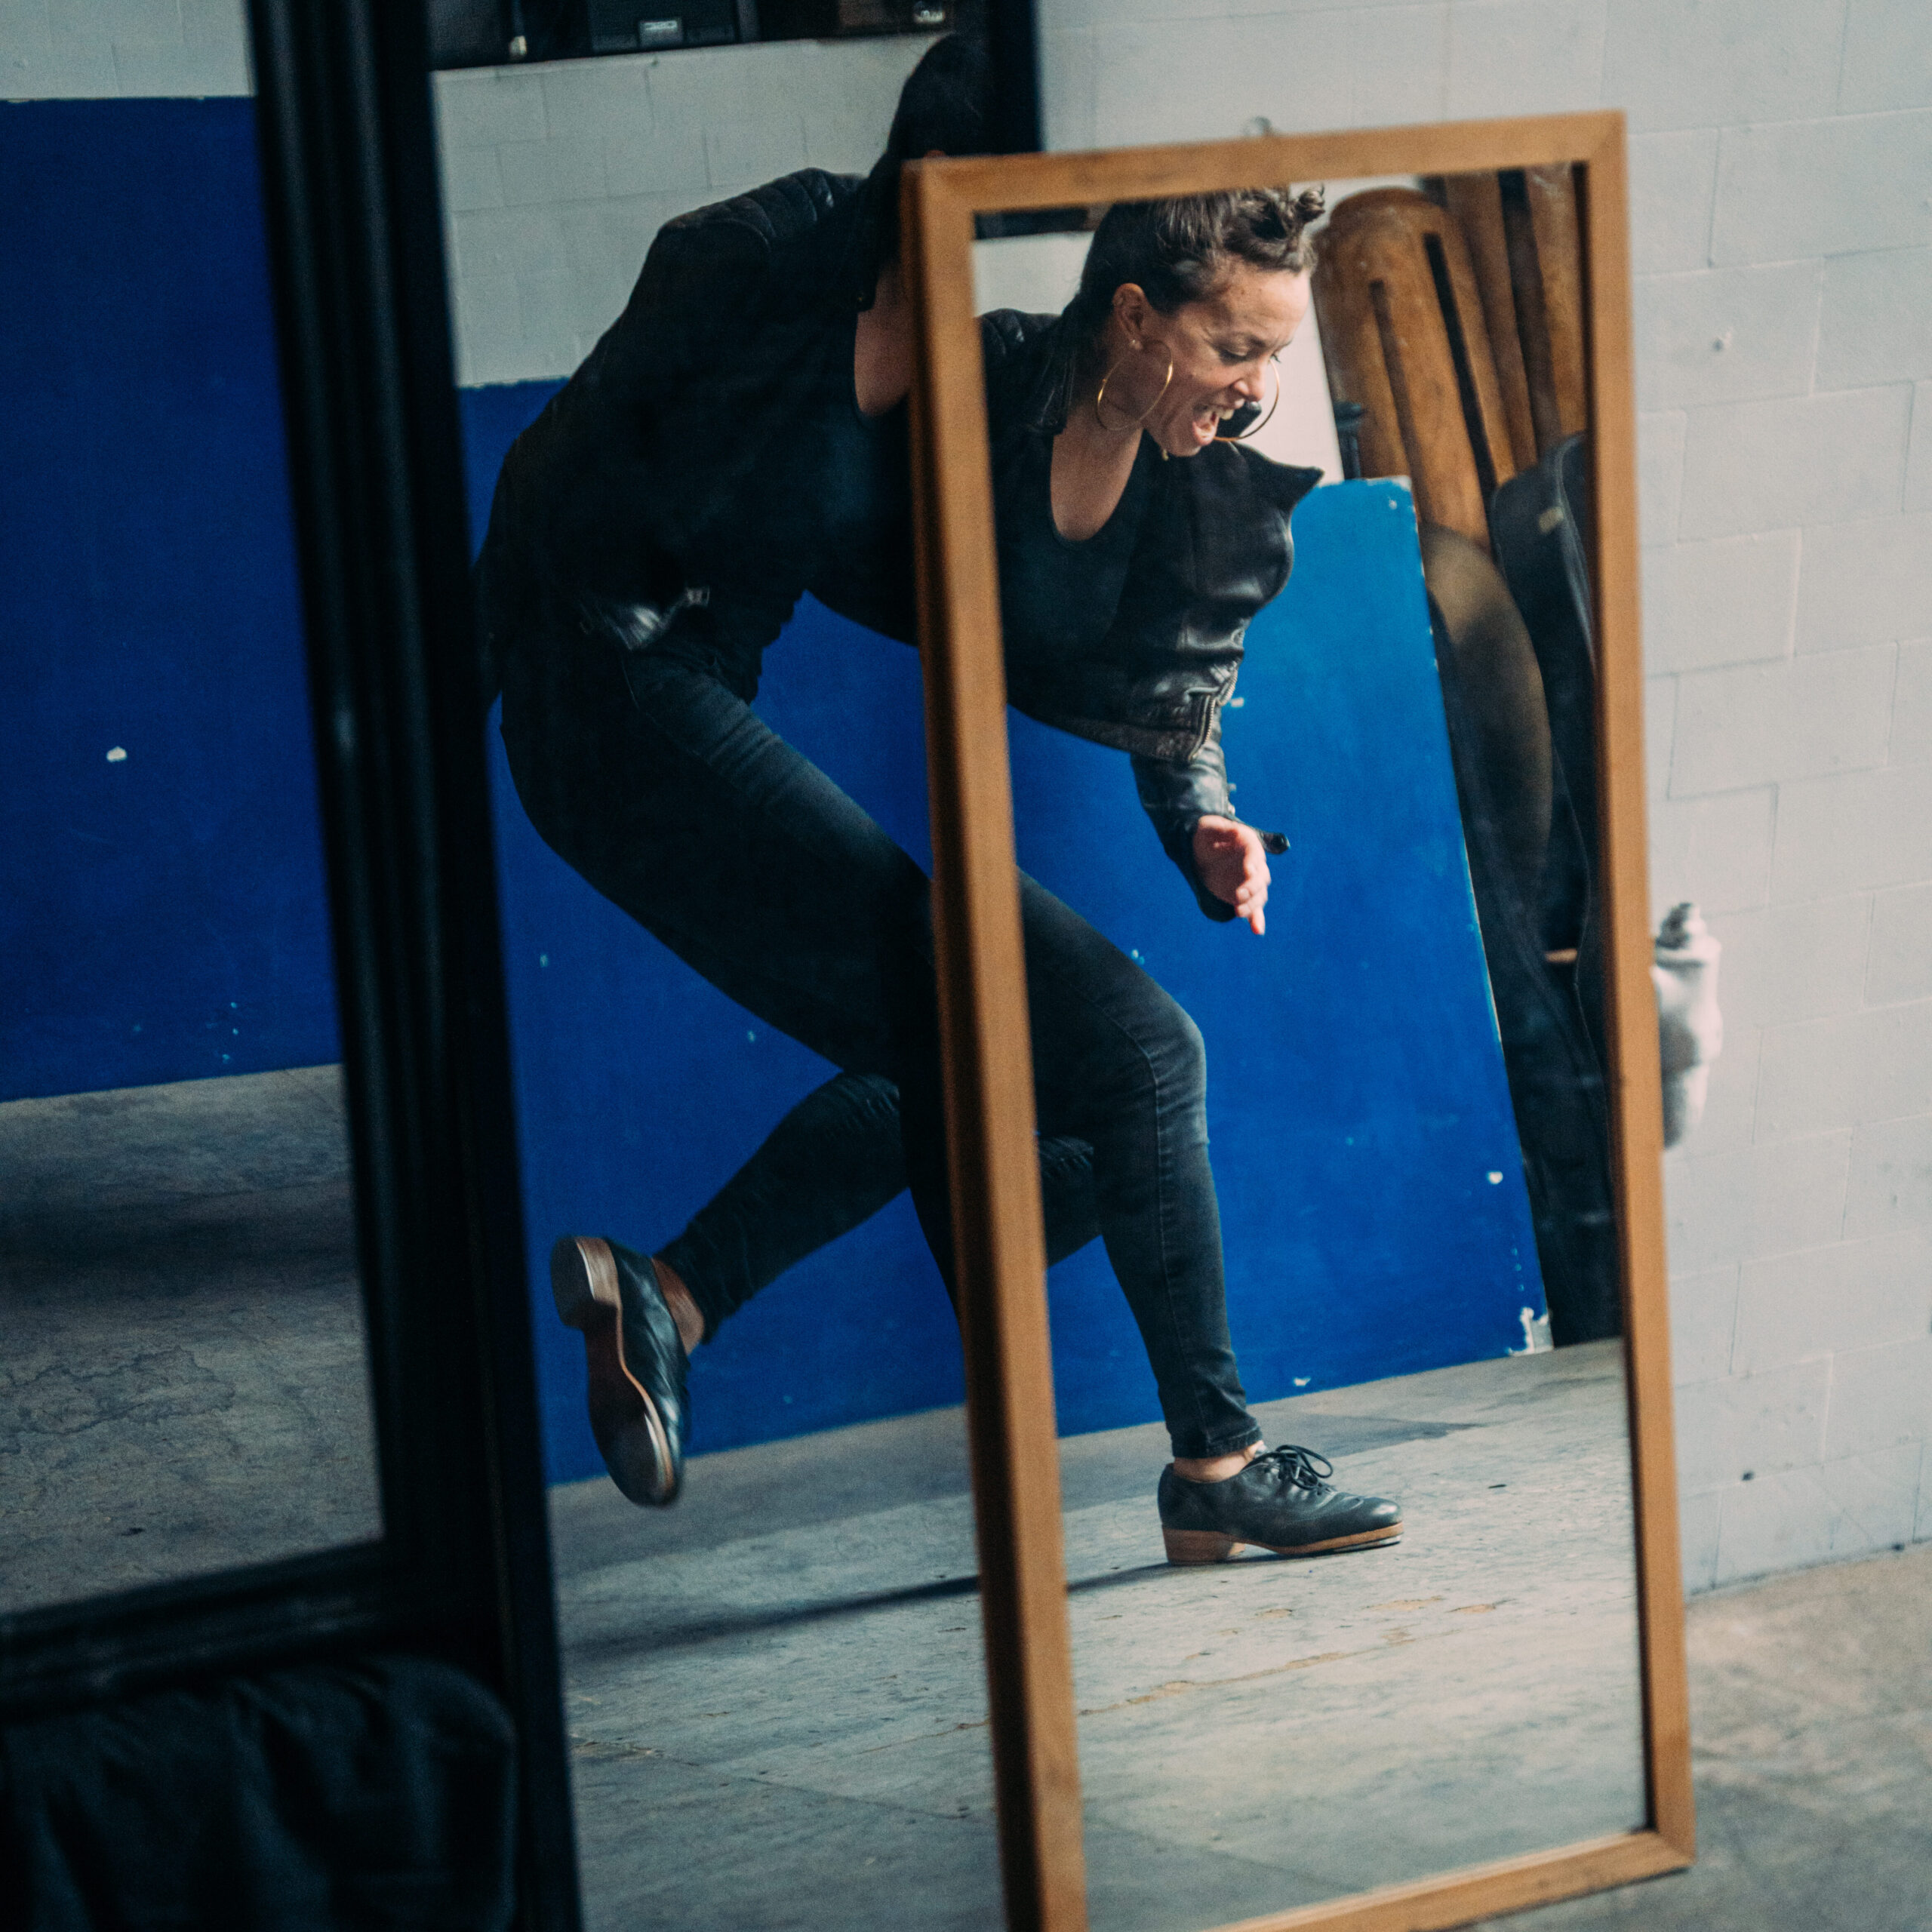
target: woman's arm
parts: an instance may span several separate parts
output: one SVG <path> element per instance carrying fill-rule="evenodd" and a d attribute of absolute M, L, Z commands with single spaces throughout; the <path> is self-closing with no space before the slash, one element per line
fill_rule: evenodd
<path fill-rule="evenodd" d="M 1265 931 L 1264 909 L 1270 879 L 1266 855 L 1286 849 L 1287 841 L 1280 834 L 1263 832 L 1238 820 L 1231 801 L 1217 718 L 1200 750 L 1186 762 L 1168 762 L 1135 755 L 1131 761 L 1140 801 L 1169 856 L 1187 879 L 1204 915 L 1220 923 L 1242 918 L 1257 935 Z"/>

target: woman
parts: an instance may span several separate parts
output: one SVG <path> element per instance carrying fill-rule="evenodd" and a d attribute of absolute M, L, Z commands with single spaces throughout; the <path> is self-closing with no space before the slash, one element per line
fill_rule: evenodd
<path fill-rule="evenodd" d="M 926 880 L 869 818 L 750 712 L 760 654 L 807 586 L 850 608 L 891 583 L 894 560 L 879 555 L 885 440 L 875 432 L 910 371 L 881 350 L 894 285 L 882 269 L 872 309 L 835 329 L 828 318 L 856 306 L 844 255 L 823 242 L 838 208 L 823 177 L 796 177 L 660 237 L 624 319 L 511 457 L 494 515 L 485 591 L 505 681 L 504 734 L 518 789 L 540 832 L 585 876 L 740 1003 L 835 1062 L 883 1146 L 897 1098 L 907 1173 L 935 1260 L 951 1273 Z M 1307 300 L 1298 232 L 1274 197 L 1259 229 L 1244 215 L 1194 264 L 1158 262 L 1099 314 L 1084 296 L 1061 326 L 1012 333 L 1006 365 L 1031 401 L 1056 384 L 1073 408 L 1049 438 L 1035 429 L 1051 527 L 1004 544 L 1023 605 L 1015 697 L 1038 715 L 1135 752 L 1148 806 L 1205 902 L 1260 925 L 1267 879 L 1260 838 L 1229 812 L 1213 728 L 1238 657 L 1240 628 L 1286 577 L 1287 503 L 1306 482 L 1235 451 L 1192 494 L 1155 477 L 1143 448 L 1143 426 L 1162 454 L 1195 456 L 1250 395 Z M 1400 1526 L 1395 1506 L 1328 1489 L 1304 1451 L 1260 1457 L 1227 1341 L 1198 1032 L 1166 995 L 1099 934 L 1029 881 L 1021 883 L 1041 1133 L 1090 1153 L 1086 1199 L 1146 1337 L 1177 1455 L 1160 1495 L 1171 1556 L 1201 1561 L 1247 1541 L 1298 1552 L 1389 1540 Z M 560 1242 L 552 1267 L 561 1312 L 586 1334 L 593 1419 L 611 1473 L 634 1500 L 669 1501 L 681 1476 L 685 1351 L 709 1321 L 675 1272 L 602 1238 Z M 1051 565 L 1060 550 L 1079 560 L 1081 612 L 1110 609 L 1113 622 L 1073 632 Z M 774 218 L 803 198 L 826 203 L 808 247 Z M 744 448 L 715 456 L 719 417 L 739 425 Z M 1239 539 L 1241 514 L 1269 535 L 1259 562 Z"/>
<path fill-rule="evenodd" d="M 499 480 L 478 574 L 488 666 L 504 691 L 504 734 L 519 793 L 539 832 L 577 869 L 713 981 L 848 1068 L 792 1109 L 751 1165 L 657 1259 L 565 1240 L 552 1259 L 560 1309 L 586 1333 L 595 1429 L 614 1478 L 633 1501 L 669 1503 L 679 1486 L 685 1354 L 775 1275 L 883 1206 L 906 1186 L 891 1038 L 926 1019 L 889 1015 L 871 961 L 879 912 L 835 890 L 800 912 L 805 872 L 778 862 L 792 825 L 767 836 L 763 817 L 828 826 L 827 839 L 857 838 L 850 878 L 912 867 L 834 790 L 743 712 L 757 690 L 761 655 L 807 588 L 841 614 L 909 642 L 915 632 L 906 408 L 914 349 L 896 247 L 899 169 L 909 157 L 980 149 L 988 66 L 982 44 L 964 33 L 937 42 L 906 83 L 884 156 L 863 181 L 810 170 L 666 224 L 621 318 L 510 452 Z M 1047 1149 L 1049 1196 L 1079 1190 L 1084 1149 Z M 611 731 L 611 717 L 650 717 L 678 746 Z M 768 954 L 755 906 L 793 942 Z M 747 802 L 738 766 L 756 769 L 765 788 Z M 641 1329 L 626 1351 L 611 1298 Z"/>
<path fill-rule="evenodd" d="M 1310 302 L 1305 227 L 1321 210 L 1320 196 L 1256 190 L 1114 207 L 1094 234 L 1074 302 L 1056 319 L 1000 313 L 983 320 L 1008 686 L 1014 706 L 1043 721 L 1131 753 L 1141 801 L 1207 914 L 1264 931 L 1272 838 L 1241 823 L 1233 810 L 1220 740 L 1220 712 L 1235 687 L 1247 621 L 1285 585 L 1292 558 L 1288 515 L 1319 473 L 1281 467 L 1229 439 L 1230 419 L 1249 417 L 1265 401 L 1268 367 L 1299 328 Z M 1152 1067 L 1151 1102 L 1094 1150 L 1096 1208 L 1109 1255 L 1147 1344 L 1175 1454 L 1158 1491 L 1166 1551 L 1175 1562 L 1220 1560 L 1244 1542 L 1296 1555 L 1387 1542 L 1400 1532 L 1396 1505 L 1329 1488 L 1323 1460 L 1293 1447 L 1266 1454 L 1242 1395 L 1227 1334 L 1218 1217 L 1208 1161 L 1200 1038 L 1186 1015 L 1136 968 L 1080 952 L 1087 995 L 1104 983 Z M 1090 1077 L 1076 1057 L 1073 1078 L 1044 1069 L 1036 1078 L 1042 1132 L 1090 1134 L 1096 1112 L 1069 1095 Z M 1035 1053 L 1048 1027 L 1035 1007 Z M 1023 880 L 1023 908 L 1040 889 Z"/>
<path fill-rule="evenodd" d="M 653 707 L 644 687 L 666 691 L 670 666 L 694 675 L 676 685 L 700 745 L 707 696 L 749 703 L 763 653 L 806 588 L 850 617 L 910 642 L 914 635 L 906 401 L 914 350 L 896 248 L 899 168 L 909 156 L 981 148 L 987 63 L 980 42 L 955 34 L 930 48 L 904 87 L 884 155 L 866 180 L 808 171 L 666 225 L 655 242 L 625 312 L 510 452 L 499 479 L 478 574 L 488 669 L 504 691 L 504 734 L 521 795 L 537 829 L 566 860 L 718 983 L 737 990 L 734 968 L 705 947 L 705 918 L 643 909 L 667 884 L 629 877 L 625 814 L 645 844 L 702 851 L 718 828 L 702 824 L 705 786 L 623 804 L 633 748 L 608 743 L 589 711 L 608 703 L 626 715 Z M 663 1264 L 662 1297 L 691 1346 L 765 1281 L 888 1201 L 906 1185 L 894 1086 L 883 1075 L 841 1074 L 794 1110 L 764 1150 L 758 1174 L 727 1189 Z M 671 1361 L 652 1381 L 651 1441 L 632 1454 L 610 1447 L 629 1425 L 598 1426 L 614 1475 L 634 1501 L 669 1502 L 677 1493 L 682 1428 L 682 1366 Z M 560 1243 L 556 1262 L 560 1300 L 589 1331 L 594 1415 L 600 1383 L 635 1400 L 608 1319 L 583 1308 L 574 1244 Z M 743 863 L 755 829 L 734 823 L 730 801 L 716 801 Z"/>

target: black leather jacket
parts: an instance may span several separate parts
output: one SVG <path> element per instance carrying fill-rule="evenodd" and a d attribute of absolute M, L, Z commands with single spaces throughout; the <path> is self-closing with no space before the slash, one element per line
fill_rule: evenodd
<path fill-rule="evenodd" d="M 755 693 L 762 654 L 808 588 L 841 614 L 908 642 L 915 633 L 904 409 L 867 425 L 851 390 L 856 315 L 870 297 L 872 214 L 864 181 L 810 169 L 668 223 L 657 235 L 624 312 L 509 454 L 498 482 L 478 576 L 491 660 L 563 624 L 700 665 L 748 699 Z M 1006 656 L 1011 701 L 1041 721 L 1131 753 L 1143 806 L 1209 916 L 1225 920 L 1232 910 L 1202 891 L 1192 863 L 1192 832 L 1204 813 L 1232 815 L 1220 742 L 1220 709 L 1232 691 L 1247 621 L 1286 582 L 1291 558 L 1287 513 L 1319 473 L 1285 469 L 1241 448 L 1217 445 L 1193 459 L 1155 466 L 1126 577 L 1106 633 L 1070 651 L 1048 599 L 1008 598 Z M 1001 312 L 983 324 L 995 457 L 1047 459 L 1066 383 L 1056 321 Z"/>
<path fill-rule="evenodd" d="M 1045 491 L 1052 438 L 1064 425 L 1072 374 L 1072 352 L 1058 318 L 1001 310 L 980 321 L 1002 563 L 1002 601 L 1009 699 L 1029 716 L 1131 754 L 1141 802 L 1208 917 L 1229 920 L 1233 910 L 1203 891 L 1192 859 L 1192 833 L 1202 815 L 1235 817 L 1220 737 L 1221 710 L 1235 688 L 1249 622 L 1285 586 L 1292 566 L 1291 510 L 1319 481 L 1321 472 L 1278 464 L 1244 445 L 1216 443 L 1193 457 L 1145 463 L 1132 551 L 1110 622 L 1020 588 L 1010 560 L 1029 540 L 1015 519 L 1051 515 Z"/>
<path fill-rule="evenodd" d="M 666 651 L 712 669 L 746 699 L 755 693 L 761 657 L 808 587 L 842 613 L 910 641 L 915 623 L 904 408 L 869 423 L 859 415 L 852 385 L 856 315 L 870 298 L 870 210 L 865 181 L 810 169 L 667 223 L 655 238 L 627 306 L 572 378 L 511 448 L 497 485 L 479 571 L 488 626 L 498 652 L 531 630 L 573 622 L 632 648 Z"/>

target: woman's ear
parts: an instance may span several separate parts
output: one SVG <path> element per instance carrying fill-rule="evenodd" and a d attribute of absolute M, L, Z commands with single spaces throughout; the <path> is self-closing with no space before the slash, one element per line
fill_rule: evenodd
<path fill-rule="evenodd" d="M 1144 335 L 1152 306 L 1143 289 L 1138 284 L 1128 283 L 1117 287 L 1112 304 L 1115 317 L 1131 339 L 1137 343 Z"/>

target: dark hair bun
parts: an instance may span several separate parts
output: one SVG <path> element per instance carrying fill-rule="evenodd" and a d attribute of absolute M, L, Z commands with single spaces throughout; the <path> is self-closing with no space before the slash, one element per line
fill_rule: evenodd
<path fill-rule="evenodd" d="M 1213 294 L 1234 261 L 1244 261 L 1265 269 L 1303 272 L 1312 266 L 1314 247 L 1307 228 L 1324 210 L 1322 190 L 1254 188 L 1146 202 L 1115 204 L 1101 220 L 1084 261 L 1078 292 L 1066 311 L 1066 320 L 1084 348 L 1091 349 L 1105 328 L 1116 289 L 1130 282 L 1142 288 L 1156 309 L 1167 314 Z"/>
<path fill-rule="evenodd" d="M 991 66 L 986 42 L 977 27 L 981 10 L 974 4 L 958 7 L 959 29 L 937 40 L 921 58 L 903 87 L 884 152 L 871 171 L 867 184 L 867 288 L 875 283 L 884 266 L 899 256 L 899 179 L 904 163 L 936 151 L 948 155 L 975 155 L 985 151 Z"/>

